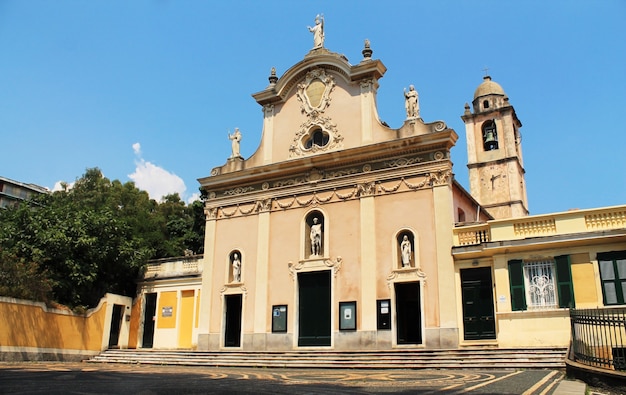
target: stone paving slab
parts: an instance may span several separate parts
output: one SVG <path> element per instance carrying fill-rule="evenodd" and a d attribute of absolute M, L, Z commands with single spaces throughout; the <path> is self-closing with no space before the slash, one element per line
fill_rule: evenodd
<path fill-rule="evenodd" d="M 7 394 L 137 394 L 142 395 L 165 394 L 385 394 L 485 394 L 565 395 L 571 392 L 557 392 L 563 382 L 563 372 L 558 370 L 435 370 L 431 369 L 411 370 L 292 369 L 226 368 L 141 365 L 114 364 L 58 363 L 0 363 L 0 393 Z M 582 392 L 573 392 L 577 395 L 584 395 L 584 387 Z"/>

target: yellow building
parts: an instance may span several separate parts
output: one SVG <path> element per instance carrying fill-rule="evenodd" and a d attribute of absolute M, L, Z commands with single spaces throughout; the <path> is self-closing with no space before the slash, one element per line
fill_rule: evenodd
<path fill-rule="evenodd" d="M 624 302 L 621 280 L 626 248 L 626 206 L 528 217 L 520 134 L 521 123 L 502 88 L 487 77 L 475 92 L 472 113 L 468 104 L 462 118 L 466 124 L 471 195 L 454 180 L 450 152 L 459 136 L 442 121 L 425 121 L 420 114 L 417 92 L 412 85 L 405 93 L 406 119 L 400 129 L 392 129 L 378 118 L 375 95 L 386 67 L 374 58 L 366 39 L 362 59 L 353 66 L 344 56 L 325 49 L 322 34 L 306 56 L 279 77 L 272 69 L 267 88 L 253 95 L 263 110 L 263 133 L 257 151 L 245 160 L 239 153 L 240 130 L 229 135 L 233 147 L 227 162 L 199 181 L 206 194 L 205 256 L 153 263 L 142 285 L 141 328 L 136 343 L 141 347 L 172 348 L 197 348 L 201 350 L 302 350 L 311 349 L 362 350 L 404 348 L 456 348 L 464 345 L 487 344 L 503 347 L 532 346 L 565 346 L 569 340 L 568 306 L 585 307 Z"/>
<path fill-rule="evenodd" d="M 569 307 L 590 308 L 619 305 L 624 305 L 626 292 L 626 205 L 588 210 L 579 210 L 550 214 L 489 221 L 485 223 L 455 228 L 454 233 L 455 240 L 452 252 L 455 261 L 456 289 L 461 299 L 457 305 L 457 316 L 463 327 L 462 342 L 469 344 L 491 343 L 500 347 L 565 346 L 569 344 L 571 330 L 569 318 Z"/>
<path fill-rule="evenodd" d="M 154 260 L 150 262 L 143 279 L 139 284 L 141 299 L 133 315 L 138 327 L 134 339 L 130 339 L 131 343 L 144 348 L 181 349 L 188 349 L 195 347 L 198 329 L 199 315 L 199 308 L 202 268 L 202 255 L 195 255 L 179 258 Z"/>

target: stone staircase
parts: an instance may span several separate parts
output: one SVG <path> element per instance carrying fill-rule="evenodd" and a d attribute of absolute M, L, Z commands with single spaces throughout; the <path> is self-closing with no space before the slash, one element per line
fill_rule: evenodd
<path fill-rule="evenodd" d="M 461 349 L 435 350 L 348 351 L 287 351 L 283 352 L 207 351 L 161 350 L 146 349 L 128 350 L 108 350 L 88 360 L 93 363 L 113 363 L 232 367 L 310 368 L 388 369 L 489 369 L 493 368 L 504 369 L 565 369 L 566 348 L 505 349 L 487 348 L 463 348 Z"/>

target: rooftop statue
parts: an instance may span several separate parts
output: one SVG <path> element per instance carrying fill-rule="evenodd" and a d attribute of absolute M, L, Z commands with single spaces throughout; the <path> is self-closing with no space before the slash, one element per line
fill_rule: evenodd
<path fill-rule="evenodd" d="M 235 130 L 233 134 L 228 133 L 228 137 L 231 141 L 231 145 L 232 151 L 231 158 L 234 158 L 241 157 L 240 152 L 240 143 L 242 136 L 238 128 L 235 128 Z"/>
<path fill-rule="evenodd" d="M 405 105 L 407 116 L 407 118 L 420 118 L 418 99 L 418 94 L 414 87 L 414 85 L 410 85 L 408 93 L 405 88 L 404 91 L 405 101 Z"/>
<path fill-rule="evenodd" d="M 308 26 L 309 31 L 313 33 L 314 43 L 313 49 L 323 48 L 324 44 L 324 19 L 323 14 L 321 15 L 318 14 L 315 19 L 315 26 L 312 27 Z"/>

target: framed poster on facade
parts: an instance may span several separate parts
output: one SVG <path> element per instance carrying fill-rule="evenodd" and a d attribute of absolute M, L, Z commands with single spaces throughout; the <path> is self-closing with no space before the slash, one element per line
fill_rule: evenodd
<path fill-rule="evenodd" d="M 348 302 L 339 302 L 339 315 L 340 313 L 339 321 L 340 327 L 338 329 L 348 331 L 357 329 L 356 318 L 357 320 L 356 301 L 352 301 Z"/>
<path fill-rule="evenodd" d="M 391 329 L 391 303 L 390 299 L 385 299 L 381 300 L 377 300 L 377 330 L 387 330 Z"/>
<path fill-rule="evenodd" d="M 274 305 L 272 308 L 272 333 L 283 333 L 287 332 L 287 314 L 288 312 L 287 305 Z"/>

